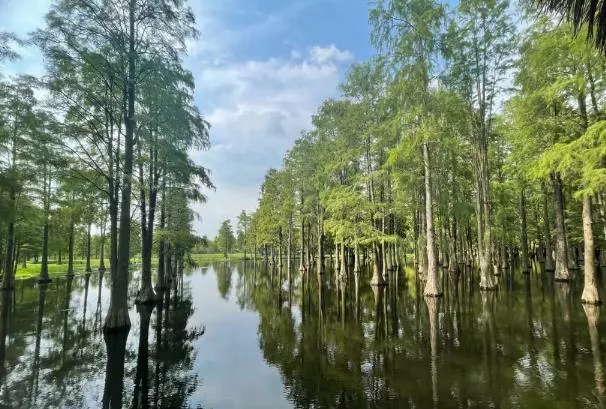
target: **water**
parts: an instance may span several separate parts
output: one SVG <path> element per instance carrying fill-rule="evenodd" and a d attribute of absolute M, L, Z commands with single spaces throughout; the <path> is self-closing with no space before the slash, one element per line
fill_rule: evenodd
<path fill-rule="evenodd" d="M 189 271 L 158 307 L 130 309 L 132 327 L 126 339 L 117 335 L 104 337 L 100 330 L 108 304 L 108 274 L 77 277 L 73 280 L 58 279 L 43 288 L 32 282 L 19 282 L 12 298 L 3 296 L 0 318 L 0 407 L 5 408 L 212 408 L 219 409 L 246 408 L 588 408 L 604 406 L 603 359 L 605 324 L 599 321 L 598 309 L 582 309 L 579 284 L 561 285 L 537 274 L 527 277 L 518 274 L 502 283 L 499 293 L 479 293 L 464 274 L 456 282 L 444 278 L 445 298 L 427 302 L 413 279 L 400 278 L 384 290 L 370 289 L 368 277 L 338 282 L 330 272 L 324 278 L 320 287 L 315 274 L 306 279 L 292 271 L 293 285 L 289 289 L 285 273 L 280 288 L 278 276 L 258 267 L 218 263 Z M 139 279 L 135 276 L 128 291 L 133 300 Z"/>

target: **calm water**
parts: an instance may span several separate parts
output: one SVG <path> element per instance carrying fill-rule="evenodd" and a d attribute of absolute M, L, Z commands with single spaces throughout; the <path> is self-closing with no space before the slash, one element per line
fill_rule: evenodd
<path fill-rule="evenodd" d="M 42 288 L 32 282 L 19 282 L 13 297 L 3 296 L 0 320 L 0 407 L 13 408 L 139 408 L 417 408 L 579 408 L 604 407 L 603 360 L 605 325 L 599 321 L 600 310 L 584 310 L 579 301 L 579 285 L 557 285 L 537 274 L 504 280 L 498 293 L 481 294 L 465 274 L 456 281 L 444 280 L 445 298 L 427 304 L 414 281 L 400 278 L 384 290 L 371 290 L 367 277 L 340 283 L 327 273 L 320 287 L 315 274 L 307 280 L 294 271 L 291 289 L 284 274 L 282 287 L 278 273 L 271 274 L 260 267 L 214 264 L 190 271 L 156 308 L 131 309 L 132 328 L 127 337 L 105 336 L 99 331 L 109 302 L 108 274 L 56 281 Z M 130 291 L 133 300 L 139 280 L 132 278 Z"/>

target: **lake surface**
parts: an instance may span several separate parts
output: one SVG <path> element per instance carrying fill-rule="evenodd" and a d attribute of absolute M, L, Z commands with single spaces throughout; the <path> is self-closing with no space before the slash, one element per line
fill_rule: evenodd
<path fill-rule="evenodd" d="M 329 271 L 320 282 L 314 273 L 308 277 L 291 272 L 293 284 L 289 288 L 286 274 L 271 273 L 261 266 L 217 263 L 190 270 L 156 308 L 130 308 L 132 327 L 127 337 L 99 332 L 109 301 L 108 273 L 57 280 L 43 287 L 28 281 L 18 282 L 13 297 L 3 295 L 0 322 L 0 407 L 5 408 L 260 408 L 604 408 L 605 398 L 603 359 L 605 326 L 599 309 L 584 309 L 580 303 L 580 282 L 569 285 L 556 284 L 542 274 L 505 276 L 498 292 L 481 294 L 467 273 L 455 280 L 443 277 L 444 299 L 425 301 L 414 279 L 392 278 L 386 289 L 371 289 L 368 276 L 339 282 Z M 135 274 L 128 292 L 133 300 L 139 283 Z"/>

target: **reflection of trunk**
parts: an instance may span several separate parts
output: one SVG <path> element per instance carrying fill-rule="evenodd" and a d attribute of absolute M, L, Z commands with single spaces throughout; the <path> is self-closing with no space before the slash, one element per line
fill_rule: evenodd
<path fill-rule="evenodd" d="M 432 397 L 433 399 L 434 408 L 438 408 L 438 370 L 437 366 L 438 348 L 438 327 L 439 323 L 438 320 L 439 300 L 434 297 L 426 297 L 425 300 L 427 306 L 429 318 L 430 330 L 431 366 Z"/>
<path fill-rule="evenodd" d="M 70 306 L 73 279 L 69 278 L 67 280 L 67 284 L 65 300 L 63 309 L 64 311 L 63 332 L 62 349 L 62 358 L 65 359 L 65 354 L 68 348 L 67 346 L 68 334 L 68 322 Z"/>
<path fill-rule="evenodd" d="M 599 294 L 596 285 L 596 276 L 594 250 L 594 244 L 592 226 L 592 207 L 591 198 L 589 195 L 585 195 L 582 200 L 583 202 L 583 210 L 582 214 L 583 222 L 584 244 L 585 259 L 584 260 L 584 286 L 581 299 L 583 303 L 592 304 L 600 304 L 601 302 Z"/>
<path fill-rule="evenodd" d="M 137 308 L 140 318 L 140 326 L 139 341 L 135 379 L 135 384 L 133 396 L 133 402 L 132 407 L 135 409 L 149 407 L 149 376 L 148 363 L 149 347 L 148 342 L 150 319 L 154 305 L 144 304 L 139 304 Z"/>
<path fill-rule="evenodd" d="M 41 341 L 41 336 L 44 312 L 46 294 L 47 288 L 47 284 L 41 284 L 39 288 L 39 296 L 37 316 L 36 333 L 34 353 L 33 368 L 33 380 L 34 384 L 32 390 L 34 397 L 37 393 L 38 385 L 38 377 L 40 365 L 39 364 Z"/>
<path fill-rule="evenodd" d="M 162 339 L 163 322 L 164 304 L 164 293 L 160 293 L 158 299 L 158 305 L 156 310 L 155 335 L 155 348 L 158 354 L 162 352 L 162 348 L 163 344 Z M 154 403 L 152 407 L 156 408 L 159 407 L 158 402 L 160 395 L 160 367 L 161 359 L 155 359 L 154 380 L 154 397 L 153 399 Z"/>
<path fill-rule="evenodd" d="M 385 287 L 372 286 L 373 290 L 375 303 L 375 340 L 385 339 L 385 319 L 383 306 L 383 302 Z"/>
<path fill-rule="evenodd" d="M 356 321 L 358 321 L 360 317 L 360 293 L 359 295 L 360 285 L 359 274 L 356 272 L 354 275 L 355 294 L 355 298 L 354 302 L 355 306 L 355 313 Z"/>
<path fill-rule="evenodd" d="M 566 238 L 564 206 L 564 200 L 562 182 L 559 173 L 553 172 L 551 176 L 554 191 L 554 195 L 556 227 L 556 259 L 554 279 L 558 281 L 570 281 L 570 275 L 568 267 L 568 256 Z"/>
<path fill-rule="evenodd" d="M 521 273 L 530 273 L 529 263 L 528 250 L 527 227 L 526 206 L 526 202 L 524 189 L 522 189 L 520 193 L 520 208 L 521 230 Z"/>
<path fill-rule="evenodd" d="M 598 329 L 599 313 L 599 306 L 584 304 L 583 307 L 587 318 L 588 328 L 590 339 L 594 370 L 595 392 L 598 402 L 598 407 L 603 408 L 605 404 L 604 397 L 606 389 L 604 383 L 604 373 L 602 363 L 600 347 L 600 341 Z"/>
<path fill-rule="evenodd" d="M 8 335 L 9 327 L 9 320 L 11 312 L 12 302 L 13 293 L 9 291 L 2 293 L 1 301 L 2 305 L 1 307 L 0 324 L 0 385 L 4 385 L 4 379 L 7 373 L 5 365 L 6 353 L 6 340 Z"/>
<path fill-rule="evenodd" d="M 482 292 L 482 327 L 484 334 L 483 339 L 484 343 L 483 347 L 484 351 L 484 356 L 486 363 L 488 374 L 488 380 L 491 390 L 494 386 L 494 376 L 493 371 L 495 370 L 496 358 L 496 332 L 494 316 L 495 293 L 491 292 Z"/>
<path fill-rule="evenodd" d="M 82 323 L 82 335 L 86 335 L 85 334 L 86 316 L 87 310 L 88 295 L 90 279 L 90 274 L 86 274 L 85 277 L 85 290 L 83 306 Z"/>
<path fill-rule="evenodd" d="M 435 252 L 434 236 L 433 213 L 432 186 L 431 178 L 430 157 L 429 148 L 427 142 L 423 142 L 423 146 L 425 191 L 426 232 L 427 269 L 427 280 L 424 291 L 424 296 L 437 297 L 441 295 L 438 284 L 437 267 Z"/>
<path fill-rule="evenodd" d="M 122 409 L 122 404 L 124 369 L 126 343 L 128 332 L 124 331 L 118 331 L 116 332 L 106 332 L 104 337 L 107 353 L 107 360 L 104 389 L 102 401 L 102 409 Z"/>

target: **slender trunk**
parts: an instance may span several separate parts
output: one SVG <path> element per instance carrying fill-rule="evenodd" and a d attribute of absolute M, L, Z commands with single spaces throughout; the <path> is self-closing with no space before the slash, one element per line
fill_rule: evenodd
<path fill-rule="evenodd" d="M 292 254 L 291 250 L 292 246 L 292 221 L 293 220 L 289 221 L 289 226 L 287 242 L 287 272 L 290 278 L 291 262 L 291 258 Z"/>
<path fill-rule="evenodd" d="M 345 246 L 343 242 L 341 244 L 341 251 L 340 268 L 340 272 L 341 276 L 345 276 L 346 272 L 346 259 Z"/>
<path fill-rule="evenodd" d="M 68 250 L 68 258 L 67 277 L 74 277 L 74 237 L 75 223 L 72 216 L 70 216 L 71 220 L 70 221 L 69 233 Z"/>
<path fill-rule="evenodd" d="M 4 272 L 2 280 L 2 290 L 8 290 L 13 289 L 14 285 L 13 268 L 13 258 L 15 242 L 15 227 L 14 216 L 11 216 L 11 220 L 9 221 L 7 235 L 7 244 L 6 251 Z M 11 192 L 11 203 L 15 203 L 15 196 L 14 192 Z M 14 210 L 14 205 L 10 207 Z"/>
<path fill-rule="evenodd" d="M 381 286 L 386 284 L 382 272 L 382 262 L 381 247 L 378 241 L 374 241 L 372 245 L 372 253 L 373 275 L 371 281 L 371 285 L 376 286 Z"/>
<path fill-rule="evenodd" d="M 305 222 L 303 216 L 301 216 L 301 233 L 300 254 L 300 262 L 299 271 L 304 272 L 306 271 L 305 256 Z"/>
<path fill-rule="evenodd" d="M 44 162 L 43 189 L 43 212 L 44 222 L 43 227 L 42 250 L 41 271 L 40 269 L 39 283 L 49 282 L 48 265 L 48 251 L 49 229 L 50 198 L 51 181 L 48 172 L 48 165 Z"/>
<path fill-rule="evenodd" d="M 105 239 L 106 219 L 104 215 L 103 220 L 103 222 L 101 227 L 100 238 L 99 265 L 99 272 L 104 272 L 106 271 L 105 260 L 104 261 L 105 253 Z"/>
<path fill-rule="evenodd" d="M 127 298 L 128 294 L 130 237 L 132 176 L 135 122 L 135 77 L 136 73 L 135 62 L 135 10 L 136 0 L 129 0 L 129 45 L 128 62 L 127 97 L 128 109 L 124 119 L 126 129 L 124 153 L 121 205 L 120 212 L 120 223 L 118 257 L 115 277 L 111 283 L 111 290 L 110 303 L 104 325 L 105 331 L 130 328 L 130 320 L 128 312 Z"/>
<path fill-rule="evenodd" d="M 90 221 L 87 225 L 87 242 L 86 247 L 86 263 L 85 272 L 92 272 L 91 263 L 91 224 Z"/>
<path fill-rule="evenodd" d="M 564 200 L 562 182 L 559 173 L 553 172 L 551 176 L 554 190 L 554 198 L 556 218 L 556 261 L 554 279 L 558 281 L 570 281 L 570 276 L 568 264 L 568 255 L 566 239 L 564 204 Z"/>
<path fill-rule="evenodd" d="M 164 291 L 166 288 L 166 270 L 165 261 L 167 250 L 167 244 L 163 236 L 162 238 L 161 236 L 158 247 L 158 272 L 156 288 L 159 291 Z M 160 230 L 164 229 L 166 226 L 166 171 L 164 167 L 163 173 L 161 189 L 161 197 L 160 220 Z"/>
<path fill-rule="evenodd" d="M 582 214 L 583 222 L 584 249 L 585 253 L 584 268 L 584 286 L 581 299 L 583 303 L 590 304 L 602 304 L 596 284 L 596 273 L 594 251 L 594 243 L 592 227 L 592 207 L 591 198 L 588 194 L 583 197 L 583 210 Z"/>
<path fill-rule="evenodd" d="M 424 141 L 423 148 L 425 195 L 425 208 L 427 232 L 426 236 L 427 266 L 427 281 L 424 290 L 424 296 L 433 297 L 441 296 L 442 294 L 439 288 L 434 239 L 433 210 L 432 190 L 430 153 L 428 143 Z"/>
<path fill-rule="evenodd" d="M 528 250 L 527 227 L 526 204 L 525 192 L 523 188 L 520 193 L 520 207 L 521 229 L 521 272 L 525 274 L 530 272 L 529 263 Z"/>
<path fill-rule="evenodd" d="M 544 190 L 543 197 L 543 233 L 545 252 L 545 271 L 555 271 L 553 257 L 551 235 L 551 229 L 550 225 L 547 198 L 547 192 Z"/>
<path fill-rule="evenodd" d="M 319 203 L 317 207 L 318 211 L 318 247 L 317 274 L 320 275 L 324 274 L 324 258 L 323 237 L 324 237 L 323 232 L 323 217 L 320 212 L 320 208 Z"/>

